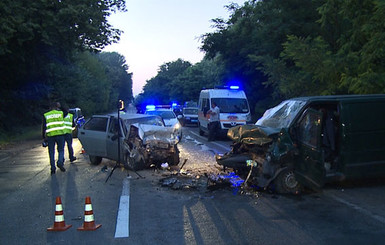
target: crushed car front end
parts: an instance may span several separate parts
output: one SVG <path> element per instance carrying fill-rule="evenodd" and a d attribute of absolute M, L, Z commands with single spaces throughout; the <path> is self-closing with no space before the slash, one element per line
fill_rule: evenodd
<path fill-rule="evenodd" d="M 177 147 L 178 139 L 174 131 L 170 128 L 161 126 L 140 124 L 133 124 L 131 127 L 129 136 L 126 140 L 125 143 L 127 150 L 130 154 L 131 162 L 127 163 L 133 165 L 129 167 L 136 170 L 151 166 L 153 164 L 157 166 L 166 162 L 170 165 L 177 165 L 179 162 L 179 151 Z M 138 165 L 138 161 L 141 161 L 141 166 Z"/>
<path fill-rule="evenodd" d="M 285 102 L 267 111 L 263 117 L 254 125 L 242 125 L 230 128 L 227 135 L 233 142 L 231 151 L 223 155 L 216 155 L 216 162 L 223 167 L 232 169 L 249 184 L 264 188 L 271 187 L 278 192 L 285 193 L 293 193 L 297 192 L 302 188 L 296 180 L 294 175 L 293 166 L 295 159 L 298 154 L 298 150 L 289 131 L 290 126 L 293 120 L 304 104 L 301 102 L 285 101 Z"/>

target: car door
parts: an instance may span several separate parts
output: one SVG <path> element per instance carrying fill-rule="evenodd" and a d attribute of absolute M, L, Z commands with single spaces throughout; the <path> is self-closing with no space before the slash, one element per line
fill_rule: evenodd
<path fill-rule="evenodd" d="M 93 116 L 86 122 L 84 126 L 79 129 L 79 133 L 78 137 L 86 153 L 92 156 L 107 157 L 106 144 L 107 126 L 109 121 L 109 117 L 103 116 Z"/>
<path fill-rule="evenodd" d="M 295 174 L 298 181 L 302 184 L 310 188 L 318 190 L 324 185 L 325 179 L 325 170 L 321 145 L 321 137 L 322 113 L 312 109 L 308 109 L 300 119 L 296 127 L 297 141 L 299 153 L 295 163 Z"/>
<path fill-rule="evenodd" d="M 108 130 L 106 138 L 107 155 L 109 159 L 117 161 L 119 160 L 118 154 L 119 144 L 120 146 L 120 154 L 122 154 L 122 148 L 124 137 L 126 133 L 125 126 L 122 122 L 122 120 L 121 119 L 118 125 L 118 118 L 114 117 L 111 117 L 109 123 Z M 118 137 L 118 133 L 120 129 L 120 140 Z"/>

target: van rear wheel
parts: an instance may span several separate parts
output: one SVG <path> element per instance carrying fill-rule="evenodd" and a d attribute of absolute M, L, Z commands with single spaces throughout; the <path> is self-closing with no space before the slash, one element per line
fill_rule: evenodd
<path fill-rule="evenodd" d="M 199 134 L 200 136 L 204 136 L 204 132 L 201 128 L 200 122 L 199 124 L 198 122 Z"/>
<path fill-rule="evenodd" d="M 301 184 L 297 181 L 295 177 L 294 172 L 292 169 L 285 169 L 277 176 L 273 183 L 273 191 L 274 189 L 277 193 L 284 194 L 299 194 L 302 189 L 302 188 Z"/>

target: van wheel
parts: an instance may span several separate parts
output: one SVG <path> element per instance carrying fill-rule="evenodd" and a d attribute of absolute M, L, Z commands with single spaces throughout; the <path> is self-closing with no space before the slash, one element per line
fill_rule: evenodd
<path fill-rule="evenodd" d="M 277 176 L 273 183 L 273 187 L 272 189 L 281 194 L 298 194 L 301 192 L 302 188 L 300 184 L 296 179 L 294 173 L 292 169 L 285 169 Z"/>
<path fill-rule="evenodd" d="M 99 165 L 101 163 L 102 159 L 102 157 L 94 156 L 90 155 L 89 157 L 91 164 L 95 165 Z"/>
<path fill-rule="evenodd" d="M 198 122 L 199 134 L 200 136 L 204 136 L 204 132 L 201 128 L 200 122 L 199 124 Z"/>

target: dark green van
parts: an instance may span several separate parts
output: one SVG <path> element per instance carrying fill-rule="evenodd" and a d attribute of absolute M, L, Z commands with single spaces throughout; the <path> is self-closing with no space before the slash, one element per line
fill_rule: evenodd
<path fill-rule="evenodd" d="M 265 188 L 270 187 L 281 193 L 298 193 L 303 185 L 315 189 L 320 189 L 327 182 L 358 178 L 379 177 L 385 176 L 385 95 L 354 95 L 301 97 L 284 101 L 275 107 L 267 110 L 255 125 L 238 126 L 230 129 L 228 135 L 234 142 L 231 151 L 223 155 L 216 156 L 217 164 L 232 168 L 243 177 L 249 176 L 248 181 Z"/>

